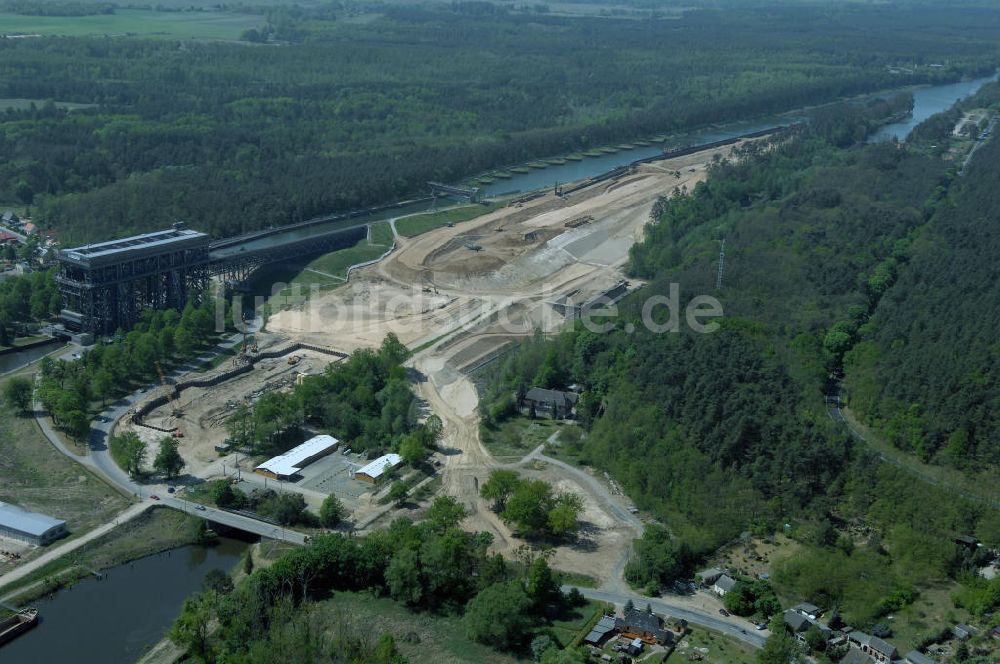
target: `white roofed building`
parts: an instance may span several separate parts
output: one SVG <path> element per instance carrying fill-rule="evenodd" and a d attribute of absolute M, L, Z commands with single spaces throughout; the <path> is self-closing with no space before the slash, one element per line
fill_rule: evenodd
<path fill-rule="evenodd" d="M 67 534 L 68 530 L 65 521 L 42 514 L 27 511 L 15 505 L 0 502 L 0 537 L 11 539 L 16 541 L 34 545 L 45 545 Z"/>
<path fill-rule="evenodd" d="M 387 474 L 402 462 L 401 455 L 390 453 L 376 459 L 365 466 L 357 470 L 354 475 L 355 479 L 371 483 L 377 482 L 382 476 Z"/>
<path fill-rule="evenodd" d="M 276 456 L 257 466 L 254 472 L 274 479 L 287 480 L 314 461 L 335 451 L 339 443 L 338 439 L 328 435 L 322 434 L 312 438 L 292 449 L 280 455 Z"/>

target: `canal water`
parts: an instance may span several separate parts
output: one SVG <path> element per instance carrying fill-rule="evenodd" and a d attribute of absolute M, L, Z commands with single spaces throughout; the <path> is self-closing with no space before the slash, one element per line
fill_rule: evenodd
<path fill-rule="evenodd" d="M 895 139 L 903 141 L 917 125 L 934 115 L 948 109 L 957 102 L 974 94 L 987 83 L 997 80 L 997 75 L 949 84 L 918 88 L 913 90 L 914 102 L 913 112 L 906 120 L 883 126 L 872 135 L 869 140 L 873 142 Z"/>
<path fill-rule="evenodd" d="M 732 138 L 762 130 L 803 120 L 804 111 L 760 118 L 753 121 L 734 123 L 699 130 L 669 138 L 665 143 L 638 147 L 596 157 L 586 157 L 581 161 L 568 161 L 562 165 L 552 165 L 542 169 L 535 169 L 523 174 L 513 174 L 511 178 L 502 179 L 481 188 L 486 195 L 495 196 L 509 193 L 533 191 L 602 174 L 640 159 L 660 154 L 664 151 L 692 145 L 699 145 Z M 988 82 L 997 80 L 996 76 L 912 89 L 914 103 L 913 113 L 907 120 L 884 126 L 874 133 L 870 140 L 904 139 L 915 126 L 935 114 L 948 109 L 956 102 L 973 94 Z"/>
<path fill-rule="evenodd" d="M 71 662 L 75 664 L 131 664 L 162 638 L 180 612 L 184 600 L 200 588 L 205 574 L 212 569 L 228 571 L 236 565 L 248 545 L 241 541 L 223 538 L 216 546 L 189 546 L 137 560 L 108 570 L 102 581 L 91 577 L 34 604 L 40 611 L 40 623 L 33 629 L 0 648 L 0 661 L 4 664 L 36 664 L 44 662 Z"/>
<path fill-rule="evenodd" d="M 19 369 L 32 362 L 37 360 L 60 347 L 65 342 L 59 341 L 54 341 L 49 343 L 22 351 L 0 355 L 0 375 L 12 371 Z"/>
<path fill-rule="evenodd" d="M 665 150 L 720 141 L 790 123 L 800 118 L 794 114 L 757 119 L 753 121 L 733 123 L 718 127 L 706 128 L 670 138 L 663 143 L 637 147 L 595 157 L 585 157 L 580 161 L 569 161 L 561 165 L 552 165 L 542 169 L 535 169 L 523 174 L 513 174 L 510 178 L 498 180 L 480 188 L 488 196 L 496 196 L 510 193 L 531 191 L 551 187 L 558 183 L 567 183 L 599 175 L 641 159 L 661 154 Z"/>

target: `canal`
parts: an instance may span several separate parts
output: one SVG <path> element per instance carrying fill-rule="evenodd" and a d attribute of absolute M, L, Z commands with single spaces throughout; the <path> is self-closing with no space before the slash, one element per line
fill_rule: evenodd
<path fill-rule="evenodd" d="M 807 111 L 794 112 L 702 129 L 670 138 L 664 143 L 638 147 L 596 157 L 586 157 L 580 161 L 569 161 L 561 165 L 552 165 L 503 179 L 482 187 L 483 192 L 489 196 L 532 191 L 599 175 L 637 160 L 660 154 L 664 151 L 692 145 L 705 144 L 727 139 L 802 120 Z M 876 141 L 896 138 L 903 141 L 914 127 L 935 114 L 946 110 L 958 101 L 976 93 L 983 85 L 998 78 L 993 76 L 947 84 L 898 90 L 894 93 L 911 91 L 914 97 L 914 110 L 906 120 L 884 126 L 874 133 L 869 140 Z M 868 98 L 886 95 L 873 95 Z"/>
<path fill-rule="evenodd" d="M 957 102 L 974 94 L 986 83 L 997 80 L 997 75 L 949 84 L 917 88 L 913 90 L 914 106 L 911 115 L 905 120 L 883 126 L 868 139 L 873 142 L 896 139 L 903 141 L 917 125 L 934 115 L 950 108 Z"/>
<path fill-rule="evenodd" d="M 89 578 L 33 604 L 40 611 L 40 623 L 33 629 L 0 648 L 0 661 L 4 664 L 36 664 L 42 662 L 72 662 L 76 664 L 131 664 L 162 638 L 180 611 L 184 600 L 200 588 L 205 574 L 212 569 L 229 571 L 237 564 L 248 545 L 242 541 L 224 538 L 215 546 L 192 545 L 144 558 L 107 570 L 103 579 Z"/>
<path fill-rule="evenodd" d="M 17 370 L 41 358 L 57 349 L 63 345 L 63 341 L 54 340 L 50 343 L 45 344 L 21 351 L 6 353 L 0 356 L 0 375 Z"/>

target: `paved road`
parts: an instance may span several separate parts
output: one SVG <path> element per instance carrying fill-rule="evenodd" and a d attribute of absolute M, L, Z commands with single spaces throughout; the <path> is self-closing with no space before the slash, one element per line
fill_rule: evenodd
<path fill-rule="evenodd" d="M 115 463 L 109 451 L 107 443 L 109 434 L 116 422 L 130 410 L 134 404 L 146 396 L 143 390 L 131 393 L 103 412 L 99 418 L 92 423 L 89 442 L 89 454 L 83 457 L 67 447 L 61 438 L 53 429 L 50 421 L 45 417 L 40 403 L 35 402 L 35 417 L 44 435 L 57 450 L 72 460 L 88 468 L 105 479 L 108 483 L 131 495 L 140 502 L 97 529 L 102 534 L 116 525 L 124 515 L 137 516 L 130 511 L 137 508 L 139 513 L 157 503 L 192 514 L 219 524 L 250 532 L 267 538 L 283 540 L 295 544 L 304 544 L 306 536 L 301 533 L 245 516 L 205 506 L 179 498 L 168 493 L 166 484 L 138 484 Z M 235 335 L 194 360 L 173 370 L 169 375 L 174 378 L 204 363 L 241 342 L 241 335 Z M 81 538 L 66 545 L 79 543 Z M 159 500 L 152 500 L 154 494 Z M 87 537 L 93 539 L 90 532 Z"/>
<path fill-rule="evenodd" d="M 690 623 L 711 629 L 744 642 L 755 648 L 762 648 L 769 633 L 768 631 L 756 631 L 752 625 L 747 622 L 747 627 L 741 627 L 736 618 L 728 620 L 720 615 L 714 615 L 696 610 L 659 598 L 651 598 L 634 594 L 601 590 L 589 588 L 577 587 L 581 594 L 589 599 L 607 602 L 622 606 L 631 599 L 635 606 L 640 607 L 650 604 L 655 612 L 686 620 Z M 563 591 L 568 590 L 574 586 L 564 586 Z"/>

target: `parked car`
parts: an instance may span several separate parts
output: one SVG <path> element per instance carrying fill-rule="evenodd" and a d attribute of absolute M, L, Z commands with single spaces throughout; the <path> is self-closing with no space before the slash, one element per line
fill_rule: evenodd
<path fill-rule="evenodd" d="M 730 613 L 725 609 L 720 607 L 719 612 L 720 614 L 726 617 L 730 616 Z"/>
<path fill-rule="evenodd" d="M 151 501 L 152 500 L 160 500 L 160 498 L 156 495 L 154 494 L 150 496 Z"/>
<path fill-rule="evenodd" d="M 175 488 L 173 487 L 168 487 L 167 492 L 172 494 L 173 493 L 175 492 Z"/>

